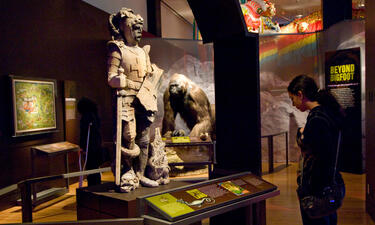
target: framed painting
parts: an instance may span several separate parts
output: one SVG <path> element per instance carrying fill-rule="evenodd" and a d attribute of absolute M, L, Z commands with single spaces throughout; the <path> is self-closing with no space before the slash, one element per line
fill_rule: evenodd
<path fill-rule="evenodd" d="M 14 136 L 21 136 L 31 134 L 46 132 L 56 129 L 56 106 L 55 102 L 56 90 L 56 80 L 38 79 L 22 78 L 14 76 L 11 76 L 12 91 Z"/>

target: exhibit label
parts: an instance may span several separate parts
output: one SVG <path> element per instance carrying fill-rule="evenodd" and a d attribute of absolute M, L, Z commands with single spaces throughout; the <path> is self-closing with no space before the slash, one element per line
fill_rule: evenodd
<path fill-rule="evenodd" d="M 355 64 L 347 64 L 345 65 L 341 65 L 331 66 L 330 69 L 330 81 L 333 82 L 349 81 L 353 81 L 354 79 L 355 68 Z"/>
<path fill-rule="evenodd" d="M 160 195 L 159 195 L 147 198 L 147 200 L 166 213 L 171 217 L 175 217 L 189 213 L 194 211 L 192 208 L 185 204 L 183 204 L 179 203 L 175 197 L 168 193 Z"/>
<path fill-rule="evenodd" d="M 218 207 L 257 195 L 275 190 L 277 187 L 252 174 L 247 174 L 233 179 L 226 179 L 207 184 L 200 185 L 193 188 L 182 190 L 176 190 L 166 193 L 159 194 L 146 198 L 146 202 L 155 210 L 165 216 L 170 221 L 183 218 L 193 214 L 209 210 L 213 208 Z"/>
<path fill-rule="evenodd" d="M 345 114 L 345 118 L 343 124 L 343 130 L 341 154 L 342 170 L 348 172 L 362 172 L 362 142 L 361 113 L 361 73 L 360 52 L 360 48 L 353 48 L 330 52 L 326 52 L 325 73 L 326 89 L 330 91 L 344 110 Z"/>
<path fill-rule="evenodd" d="M 190 143 L 190 139 L 189 136 L 184 136 L 180 137 L 172 137 L 171 139 L 173 144 L 174 143 Z"/>

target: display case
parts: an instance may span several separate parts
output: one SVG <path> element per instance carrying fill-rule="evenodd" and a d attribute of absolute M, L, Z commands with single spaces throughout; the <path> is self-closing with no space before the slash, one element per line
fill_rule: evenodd
<path fill-rule="evenodd" d="M 173 189 L 136 198 L 138 202 L 138 215 L 145 219 L 145 224 L 190 224 L 201 220 L 205 218 L 214 216 L 228 212 L 243 207 L 249 207 L 253 204 L 278 195 L 279 191 L 276 186 L 260 178 L 249 172 L 244 172 L 191 185 L 180 187 Z"/>
<path fill-rule="evenodd" d="M 150 55 L 151 61 L 159 66 L 164 71 L 160 81 L 157 92 L 157 104 L 158 110 L 155 114 L 155 119 L 151 127 L 151 140 L 154 139 L 154 132 L 156 128 L 159 128 L 166 144 L 165 149 L 170 167 L 172 167 L 171 176 L 189 176 L 193 174 L 202 177 L 207 177 L 207 170 L 205 165 L 209 165 L 209 173 L 214 160 L 215 131 L 212 127 L 215 123 L 215 104 L 214 71 L 214 65 L 213 61 L 214 55 L 213 44 L 203 44 L 202 41 L 194 40 L 171 39 L 159 38 L 143 38 L 140 43 L 142 46 L 147 45 L 151 45 Z M 178 74 L 180 81 L 188 81 L 189 89 L 193 87 L 200 90 L 202 94 L 198 96 L 190 91 L 185 92 L 186 96 L 179 101 L 178 104 L 185 105 L 184 109 L 185 118 L 181 115 L 181 111 L 175 110 L 176 115 L 170 119 L 166 119 L 166 109 L 170 109 L 165 106 L 172 102 L 165 99 L 171 82 L 176 76 Z M 196 114 L 210 114 L 211 131 L 205 141 L 198 136 L 191 135 L 191 129 L 201 122 L 195 121 L 188 126 L 190 122 L 186 118 Z M 172 126 L 175 131 L 183 131 L 184 135 L 179 143 L 175 143 L 170 136 L 166 137 L 165 132 L 170 131 Z M 207 107 L 200 106 L 196 108 L 184 99 L 190 98 L 205 103 Z M 169 128 L 165 128 L 168 124 Z"/>

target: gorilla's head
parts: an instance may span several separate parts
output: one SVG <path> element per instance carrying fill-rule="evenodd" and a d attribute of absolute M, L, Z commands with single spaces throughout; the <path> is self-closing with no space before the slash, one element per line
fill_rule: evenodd
<path fill-rule="evenodd" d="M 181 97 L 185 95 L 188 89 L 190 81 L 188 78 L 181 74 L 173 74 L 169 83 L 169 92 L 171 97 Z"/>

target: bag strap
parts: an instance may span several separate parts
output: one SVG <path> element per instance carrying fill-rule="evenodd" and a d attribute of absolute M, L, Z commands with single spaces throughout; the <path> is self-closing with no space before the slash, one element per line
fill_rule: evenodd
<path fill-rule="evenodd" d="M 336 127 L 330 117 L 324 112 L 318 111 L 320 112 L 315 112 L 314 117 L 318 117 L 326 121 L 330 127 L 335 127 L 337 128 L 339 133 L 338 134 L 338 139 L 336 152 L 335 163 L 333 174 L 333 183 L 336 184 L 336 180 L 335 177 L 337 169 L 338 159 L 339 152 L 340 148 L 342 135 L 341 132 L 340 128 Z"/>
<path fill-rule="evenodd" d="M 338 127 L 339 134 L 338 135 L 338 140 L 336 152 L 335 163 L 333 174 L 333 183 L 336 184 L 335 176 L 336 174 L 338 161 L 339 149 L 340 149 L 342 134 L 341 136 L 341 131 Z M 330 118 L 324 113 L 315 113 L 318 114 L 322 114 L 320 115 L 314 115 L 312 116 L 318 117 L 324 120 L 328 123 L 329 126 L 332 126 L 332 121 L 330 121 Z M 302 157 L 302 162 L 301 179 L 301 185 L 303 182 L 303 171 L 304 161 L 304 157 Z M 322 116 L 323 115 L 325 116 Z"/>
<path fill-rule="evenodd" d="M 336 154 L 335 165 L 333 175 L 333 183 L 335 184 L 336 182 L 335 177 L 337 168 L 338 158 L 340 148 L 341 142 L 341 138 L 342 138 L 341 134 L 341 130 L 339 130 L 338 138 L 337 149 Z"/>

